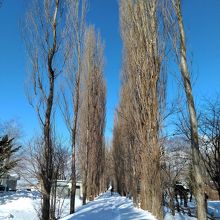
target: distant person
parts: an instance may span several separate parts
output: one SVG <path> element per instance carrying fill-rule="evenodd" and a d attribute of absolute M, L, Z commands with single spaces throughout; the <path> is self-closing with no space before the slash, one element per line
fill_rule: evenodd
<path fill-rule="evenodd" d="M 113 195 L 114 189 L 112 185 L 111 190 L 111 197 Z"/>

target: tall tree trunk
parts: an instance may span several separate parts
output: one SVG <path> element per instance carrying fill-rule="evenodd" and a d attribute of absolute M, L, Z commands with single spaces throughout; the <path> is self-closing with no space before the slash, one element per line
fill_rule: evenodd
<path fill-rule="evenodd" d="M 82 58 L 84 33 L 85 33 L 87 0 L 70 0 L 69 3 L 67 21 L 69 27 L 68 28 L 69 41 L 67 44 L 70 49 L 70 61 L 68 71 L 69 73 L 67 79 L 67 85 L 69 88 L 70 95 L 72 100 L 72 105 L 70 105 L 67 97 L 64 91 L 63 94 L 63 101 L 64 106 L 62 110 L 66 125 L 70 133 L 72 155 L 71 156 L 71 185 L 72 185 L 70 193 L 70 214 L 75 213 L 75 206 L 76 184 L 76 148 L 78 137 L 77 133 L 80 103 L 81 96 L 80 91 L 82 69 L 82 65 L 81 58 Z M 73 112 L 72 114 L 69 112 Z"/>
<path fill-rule="evenodd" d="M 204 184 L 202 176 L 202 169 L 198 137 L 198 125 L 193 96 L 189 72 L 188 69 L 186 54 L 185 32 L 183 23 L 181 9 L 181 5 L 180 0 L 176 0 L 175 9 L 176 7 L 176 13 L 178 21 L 180 38 L 180 68 L 184 83 L 185 91 L 187 99 L 189 113 L 191 129 L 191 137 L 192 157 L 192 161 L 194 174 L 195 184 L 194 190 L 195 190 L 197 205 L 198 218 L 199 220 L 203 220 L 207 219 L 205 203 Z"/>
<path fill-rule="evenodd" d="M 31 70 L 33 90 L 33 94 L 28 94 L 31 105 L 36 107 L 37 115 L 42 126 L 42 133 L 44 144 L 43 142 L 42 149 L 43 149 L 39 158 L 37 174 L 39 175 L 42 186 L 42 207 L 41 220 L 48 220 L 52 217 L 50 203 L 52 186 L 54 179 L 54 163 L 53 159 L 54 153 L 54 146 L 52 142 L 52 117 L 54 102 L 55 81 L 58 75 L 57 72 L 62 72 L 60 66 L 64 66 L 62 57 L 63 53 L 59 53 L 60 55 L 59 66 L 57 63 L 55 57 L 57 53 L 62 51 L 63 47 L 63 30 L 66 30 L 64 19 L 63 13 L 60 13 L 61 8 L 63 8 L 67 2 L 58 0 L 49 0 L 45 1 L 32 1 L 32 7 L 28 13 L 27 13 L 25 29 L 25 42 L 31 62 Z M 59 22 L 64 25 L 59 27 Z"/>
<path fill-rule="evenodd" d="M 51 66 L 49 66 L 50 71 L 50 91 L 49 96 L 47 102 L 47 107 L 45 120 L 44 133 L 45 148 L 44 153 L 45 160 L 44 162 L 45 167 L 44 176 L 42 176 L 43 180 L 45 195 L 43 197 L 42 216 L 43 220 L 47 220 L 50 212 L 50 197 L 52 184 L 53 168 L 53 160 L 52 162 L 53 152 L 51 140 L 51 115 L 53 103 L 54 85 L 54 78 L 53 74 L 54 74 L 52 69 Z M 49 60 L 48 65 L 49 65 L 51 64 Z"/>
<path fill-rule="evenodd" d="M 50 195 L 44 194 L 43 196 L 42 211 L 42 220 L 46 220 L 50 219 Z"/>
<path fill-rule="evenodd" d="M 75 101 L 74 106 L 74 119 L 72 133 L 72 166 L 71 173 L 72 171 L 71 181 L 72 185 L 70 195 L 70 214 L 74 213 L 75 211 L 75 202 L 76 184 L 76 140 L 77 128 L 79 109 L 80 90 L 80 77 L 81 61 L 79 55 L 78 58 L 78 72 L 76 78 L 75 96 L 74 101 Z M 80 53 L 80 49 L 78 49 L 78 53 Z"/>
<path fill-rule="evenodd" d="M 72 141 L 72 153 L 71 170 L 71 183 L 70 200 L 70 214 L 74 213 L 75 211 L 75 201 L 76 185 L 76 160 L 75 156 L 76 152 L 75 147 L 75 134 L 73 134 Z"/>

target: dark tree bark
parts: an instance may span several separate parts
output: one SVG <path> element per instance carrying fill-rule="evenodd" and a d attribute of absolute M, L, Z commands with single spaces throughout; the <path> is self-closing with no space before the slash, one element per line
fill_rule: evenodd
<path fill-rule="evenodd" d="M 61 72 L 65 62 L 63 47 L 63 41 L 64 36 L 62 31 L 65 29 L 64 25 L 61 21 L 64 17 L 62 11 L 66 3 L 65 1 L 56 0 L 52 1 L 50 0 L 42 2 L 41 1 L 33 0 L 32 8 L 27 12 L 26 19 L 26 25 L 24 25 L 24 34 L 26 47 L 31 61 L 31 77 L 33 89 L 32 95 L 29 90 L 27 94 L 31 105 L 36 108 L 37 115 L 42 129 L 43 145 L 43 149 L 40 158 L 38 170 L 42 189 L 42 207 L 41 220 L 47 220 L 54 217 L 54 215 L 50 206 L 51 192 L 52 186 L 54 179 L 54 147 L 52 133 L 52 117 L 54 106 L 55 83 L 56 79 Z M 59 54 L 59 64 L 57 61 L 57 54 Z"/>

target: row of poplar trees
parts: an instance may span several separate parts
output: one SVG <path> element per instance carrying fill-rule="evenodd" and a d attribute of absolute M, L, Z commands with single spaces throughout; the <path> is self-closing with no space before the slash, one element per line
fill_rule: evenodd
<path fill-rule="evenodd" d="M 163 132 L 163 125 L 166 109 L 166 81 L 168 65 L 170 62 L 178 64 L 187 98 L 191 130 L 191 151 L 193 171 L 193 178 L 195 181 L 194 191 L 197 202 L 198 215 L 198 219 L 206 219 L 206 214 L 204 201 L 204 186 L 201 174 L 201 161 L 198 142 L 198 134 L 197 121 L 188 68 L 184 28 L 183 24 L 180 0 L 120 0 L 120 23 L 123 47 L 122 85 L 121 89 L 120 102 L 115 117 L 113 136 L 113 147 L 112 151 L 115 170 L 113 183 L 118 192 L 122 195 L 130 194 L 133 197 L 134 203 L 151 212 L 159 219 L 163 219 L 162 202 L 163 185 L 161 164 L 163 148 L 161 139 Z"/>
<path fill-rule="evenodd" d="M 40 155 L 37 161 L 37 176 L 41 184 L 42 202 L 42 208 L 40 214 L 40 219 L 45 220 L 56 219 L 56 209 L 52 208 L 51 200 L 53 185 L 56 180 L 54 174 L 56 169 L 54 159 L 55 152 L 54 145 L 54 139 L 57 109 L 62 113 L 68 131 L 71 148 L 71 184 L 70 213 L 75 212 L 75 196 L 77 176 L 77 168 L 79 166 L 81 178 L 83 182 L 83 202 L 85 203 L 87 199 L 92 199 L 102 191 L 104 166 L 104 140 L 106 85 L 103 75 L 104 67 L 103 55 L 104 49 L 100 35 L 96 33 L 94 27 L 86 25 L 86 18 L 87 4 L 86 0 L 31 0 L 28 8 L 25 21 L 23 23 L 23 31 L 24 41 L 30 61 L 28 66 L 29 68 L 29 80 L 26 88 L 29 102 L 35 108 L 41 128 L 42 143 Z"/>

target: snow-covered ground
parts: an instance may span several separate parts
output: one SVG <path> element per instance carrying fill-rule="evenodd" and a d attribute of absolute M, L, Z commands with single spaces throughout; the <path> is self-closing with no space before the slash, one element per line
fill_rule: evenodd
<path fill-rule="evenodd" d="M 80 207 L 74 215 L 70 215 L 60 220 L 103 220 L 101 219 L 110 220 L 156 220 L 156 218 L 150 213 L 146 211 L 140 209 L 134 208 L 132 201 L 126 197 L 122 197 L 115 193 L 112 197 L 109 191 L 93 201 L 84 206 Z M 216 219 L 220 219 L 220 201 L 208 201 L 208 212 L 209 214 L 213 213 L 213 215 Z M 167 211 L 165 215 L 164 220 L 197 220 L 197 218 L 188 216 L 187 214 L 180 213 L 176 213 L 176 215 L 172 217 L 171 213 Z M 195 208 L 195 203 L 190 203 L 190 208 Z"/>
<path fill-rule="evenodd" d="M 208 204 L 208 212 L 210 215 L 211 216 L 217 217 L 217 219 L 220 219 L 220 201 L 209 201 Z"/>
<path fill-rule="evenodd" d="M 40 197 L 40 193 L 36 191 L 31 191 L 31 192 L 24 190 L 20 191 L 14 192 L 8 192 L 0 193 L 0 220 L 12 219 L 15 220 L 37 220 L 38 218 L 38 212 L 40 208 L 41 199 Z M 61 201 L 62 205 L 62 216 L 66 216 L 69 212 L 69 199 L 66 199 Z M 82 201 L 77 196 L 76 201 L 76 208 L 80 207 L 82 205 Z"/>
<path fill-rule="evenodd" d="M 133 207 L 132 201 L 125 197 L 122 197 L 115 193 L 115 194 L 111 196 L 111 193 L 108 191 L 93 201 L 88 203 L 88 204 L 79 208 L 75 214 L 73 214 L 61 219 L 64 220 L 156 220 L 156 219 L 153 215 L 146 211 L 139 209 Z"/>
<path fill-rule="evenodd" d="M 4 192 L 6 193 L 1 192 L 0 195 L 0 218 L 1 220 L 6 219 L 14 219 L 19 220 L 30 219 L 34 220 L 37 219 L 37 210 L 40 204 L 40 200 L 39 195 L 36 191 L 34 192 L 20 191 L 15 193 L 13 192 Z"/>
<path fill-rule="evenodd" d="M 178 213 L 174 216 L 173 216 L 169 213 L 168 212 L 165 216 L 164 220 L 198 220 L 196 219 L 198 218 L 190 217 L 187 215 L 180 214 Z"/>
<path fill-rule="evenodd" d="M 215 220 L 220 220 L 220 201 L 208 201 L 208 213 L 209 217 L 214 217 Z M 197 218 L 188 216 L 187 214 L 183 215 L 182 213 L 176 213 L 175 216 L 172 216 L 170 212 L 167 212 L 165 216 L 164 220 L 197 220 Z M 189 202 L 188 205 L 190 208 L 193 216 L 194 215 L 195 217 L 195 202 Z"/>
<path fill-rule="evenodd" d="M 69 199 L 65 199 L 63 202 L 62 211 L 63 209 L 62 216 L 67 216 L 62 218 L 62 220 L 104 220 L 102 219 L 109 220 L 155 220 L 157 219 L 148 212 L 140 209 L 134 208 L 131 200 L 125 197 L 122 197 L 115 193 L 112 197 L 110 191 L 107 191 L 93 201 L 82 207 L 82 202 L 77 196 L 76 201 L 76 213 L 72 215 L 68 215 L 69 211 Z M 38 216 L 37 214 L 40 207 L 40 201 L 41 203 L 40 194 L 36 191 L 31 191 L 31 192 L 23 190 L 23 191 L 0 193 L 0 220 L 5 220 L 9 219 L 16 220 L 37 220 Z M 220 219 L 220 201 L 208 201 L 208 210 L 209 214 L 213 214 L 218 219 Z M 189 216 L 177 213 L 174 218 L 168 211 L 165 216 L 164 220 L 195 220 L 197 219 Z"/>

